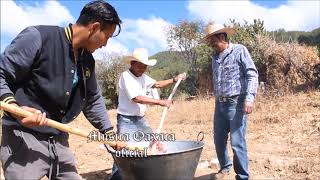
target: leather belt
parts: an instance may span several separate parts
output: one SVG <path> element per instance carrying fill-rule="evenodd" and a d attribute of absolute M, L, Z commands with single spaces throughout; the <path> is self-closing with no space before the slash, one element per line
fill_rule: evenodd
<path fill-rule="evenodd" d="M 230 100 L 233 101 L 237 101 L 239 97 L 239 95 L 235 95 L 235 96 L 226 97 L 220 96 L 222 97 L 217 97 L 217 100 L 220 102 L 229 102 Z"/>

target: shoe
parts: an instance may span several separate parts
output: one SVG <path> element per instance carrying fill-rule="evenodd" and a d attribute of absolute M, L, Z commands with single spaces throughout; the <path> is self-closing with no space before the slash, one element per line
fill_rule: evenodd
<path fill-rule="evenodd" d="M 115 172 L 109 179 L 110 180 L 122 180 L 122 178 L 119 172 L 120 171 Z"/>
<path fill-rule="evenodd" d="M 220 170 L 220 171 L 214 174 L 213 175 L 213 179 L 215 180 L 222 179 L 227 175 L 228 175 L 230 171 L 228 170 Z"/>

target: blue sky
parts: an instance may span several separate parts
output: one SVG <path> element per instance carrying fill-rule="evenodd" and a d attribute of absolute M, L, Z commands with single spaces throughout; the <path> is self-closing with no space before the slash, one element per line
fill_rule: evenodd
<path fill-rule="evenodd" d="M 187 9 L 188 1 L 180 0 L 163 0 L 165 1 L 157 0 L 143 0 L 137 1 L 129 0 L 131 1 L 125 0 L 113 0 L 108 2 L 114 6 L 122 18 L 131 18 L 135 19 L 138 18 L 142 18 L 154 16 L 159 16 L 166 20 L 171 21 L 169 22 L 175 23 L 182 19 L 192 18 L 188 13 Z M 70 7 L 71 14 L 75 17 L 77 17 L 82 8 L 88 1 L 80 1 L 78 0 L 76 4 L 74 1 L 59 1 L 67 7 Z M 255 0 L 251 2 L 264 7 L 274 8 L 284 4 L 288 4 L 286 0 L 282 0 L 272 1 L 268 0 L 264 1 L 260 0 Z"/>
<path fill-rule="evenodd" d="M 320 26 L 320 1 L 269 1 L 251 1 L 247 0 L 237 1 L 200 1 L 166 0 L 162 1 L 158 0 L 144 0 L 136 1 L 114 0 L 108 2 L 114 6 L 123 21 L 123 30 L 119 36 L 111 40 L 105 48 L 100 49 L 95 52 L 95 57 L 103 57 L 109 53 L 116 53 L 125 54 L 129 53 L 136 47 L 144 47 L 149 49 L 151 54 L 167 49 L 166 38 L 164 29 L 171 25 L 176 24 L 178 21 L 188 19 L 200 19 L 206 22 L 212 20 L 217 23 L 228 23 L 230 18 L 235 19 L 241 22 L 244 20 L 251 22 L 255 19 L 259 18 L 264 20 L 267 30 L 273 30 L 283 28 L 287 30 L 298 30 L 309 31 Z M 70 22 L 74 22 L 77 18 L 82 8 L 88 1 L 83 1 L 79 0 L 75 1 L 15 1 L 7 0 L 1 2 L 1 52 L 23 28 L 31 25 L 44 24 L 64 26 Z"/>
<path fill-rule="evenodd" d="M 174 23 L 178 21 L 178 19 L 184 19 L 188 14 L 186 10 L 187 1 L 179 0 L 173 0 L 171 1 L 167 0 L 163 1 L 157 0 L 150 0 L 152 1 L 144 0 L 137 1 L 131 0 L 132 1 L 122 0 L 113 0 L 108 2 L 113 5 L 121 17 L 122 18 L 128 18 L 133 19 L 144 18 L 154 16 L 159 16 L 166 20 L 170 21 L 170 22 Z M 82 8 L 88 1 L 80 1 L 78 0 L 76 4 L 74 1 L 60 1 L 61 4 L 67 7 L 71 7 L 70 9 L 71 13 L 74 17 L 78 16 Z"/>

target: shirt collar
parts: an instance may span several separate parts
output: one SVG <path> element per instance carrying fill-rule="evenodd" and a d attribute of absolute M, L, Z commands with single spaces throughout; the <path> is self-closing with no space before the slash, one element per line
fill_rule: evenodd
<path fill-rule="evenodd" d="M 220 53 L 215 53 L 213 57 L 219 64 L 226 56 L 232 52 L 234 44 L 233 46 L 233 44 L 229 42 L 228 46 L 225 50 Z"/>
<path fill-rule="evenodd" d="M 228 54 L 232 51 L 233 47 L 233 44 L 231 43 L 229 43 L 227 48 L 222 52 L 218 55 L 220 56 L 221 54 L 222 57 Z"/>

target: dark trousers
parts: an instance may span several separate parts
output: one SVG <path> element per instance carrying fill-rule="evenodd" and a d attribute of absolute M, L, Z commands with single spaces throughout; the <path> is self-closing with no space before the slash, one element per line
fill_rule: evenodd
<path fill-rule="evenodd" d="M 68 133 L 63 133 L 53 136 L 40 133 L 34 131 L 24 127 L 14 126 L 8 126 L 2 125 L 2 138 L 0 156 L 4 173 L 5 179 L 40 179 L 46 175 L 49 179 L 80 179 L 76 169 L 74 156 L 69 149 L 68 138 L 69 137 Z"/>

